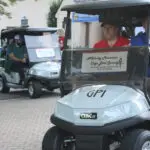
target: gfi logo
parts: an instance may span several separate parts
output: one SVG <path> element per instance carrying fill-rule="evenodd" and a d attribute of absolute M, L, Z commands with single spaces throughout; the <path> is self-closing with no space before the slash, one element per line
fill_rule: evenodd
<path fill-rule="evenodd" d="M 80 115 L 80 119 L 97 119 L 97 113 L 83 113 L 81 114 Z"/>

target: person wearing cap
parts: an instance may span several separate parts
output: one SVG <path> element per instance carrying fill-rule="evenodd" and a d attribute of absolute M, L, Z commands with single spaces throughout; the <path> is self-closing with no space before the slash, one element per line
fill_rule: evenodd
<path fill-rule="evenodd" d="M 20 72 L 19 73 L 22 80 L 24 79 L 24 72 L 23 68 L 26 68 L 27 66 L 26 58 L 25 57 L 26 53 L 26 49 L 24 45 L 22 44 L 22 40 L 20 36 L 19 35 L 15 35 L 14 40 L 16 41 L 13 43 L 9 44 L 8 49 L 8 53 L 9 59 L 11 63 L 10 68 L 11 69 L 14 71 Z"/>
<path fill-rule="evenodd" d="M 101 25 L 101 26 L 103 30 L 104 40 L 102 40 L 98 42 L 94 45 L 94 48 L 104 48 L 113 47 L 128 46 L 129 44 L 129 40 L 126 38 L 119 35 L 119 26 L 116 20 L 114 19 L 115 20 L 110 19 L 106 19 Z"/>

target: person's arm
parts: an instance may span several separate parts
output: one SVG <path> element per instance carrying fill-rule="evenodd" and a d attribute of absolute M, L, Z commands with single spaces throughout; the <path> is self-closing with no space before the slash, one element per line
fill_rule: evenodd
<path fill-rule="evenodd" d="M 9 56 L 12 60 L 19 62 L 23 62 L 23 59 L 20 59 L 16 57 L 15 56 L 13 53 L 10 53 Z"/>
<path fill-rule="evenodd" d="M 20 59 L 15 56 L 13 52 L 13 46 L 11 44 L 8 48 L 8 55 L 11 60 L 24 63 L 25 60 L 24 59 Z"/>

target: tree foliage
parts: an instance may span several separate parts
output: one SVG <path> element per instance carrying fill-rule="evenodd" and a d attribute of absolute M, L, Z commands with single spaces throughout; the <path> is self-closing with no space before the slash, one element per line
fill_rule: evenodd
<path fill-rule="evenodd" d="M 57 20 L 55 16 L 57 12 L 57 11 L 59 8 L 63 0 L 55 0 L 57 1 L 53 1 L 50 6 L 48 15 L 47 20 L 47 25 L 50 27 L 56 27 L 57 25 Z"/>
<path fill-rule="evenodd" d="M 0 15 L 4 15 L 10 18 L 11 18 L 11 13 L 6 10 L 6 8 L 7 8 L 11 5 L 15 4 L 16 2 L 20 2 L 25 0 L 0 0 Z M 36 1 L 38 0 L 34 0 Z"/>
<path fill-rule="evenodd" d="M 4 0 L 0 0 L 0 15 L 5 15 L 9 17 L 11 17 L 11 16 L 10 12 L 9 12 L 5 10 L 7 6 L 8 8 L 10 4 L 11 5 L 17 2 L 15 1 L 17 0 L 7 0 L 9 1 Z"/>

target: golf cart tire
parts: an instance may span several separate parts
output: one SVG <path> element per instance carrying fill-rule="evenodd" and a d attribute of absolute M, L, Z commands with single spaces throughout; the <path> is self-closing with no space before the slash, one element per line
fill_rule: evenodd
<path fill-rule="evenodd" d="M 28 86 L 28 91 L 30 98 L 39 98 L 42 94 L 42 86 L 40 82 L 35 80 L 30 80 Z M 33 90 L 33 92 L 32 95 L 29 91 L 29 87 L 31 83 Z"/>
<path fill-rule="evenodd" d="M 127 134 L 127 137 L 126 135 L 122 142 L 120 150 L 143 150 L 142 148 L 146 142 L 149 142 L 150 145 L 150 131 L 142 129 L 137 129 L 135 130 L 134 130 L 131 132 Z"/>
<path fill-rule="evenodd" d="M 6 84 L 6 82 L 3 77 L 0 76 L 0 80 L 1 80 L 3 84 L 2 83 L 3 86 L 1 90 L 0 91 L 2 93 L 9 93 L 10 89 Z"/>
<path fill-rule="evenodd" d="M 62 146 L 65 134 L 63 131 L 55 126 L 51 128 L 46 132 L 46 133 L 43 139 L 42 144 L 42 150 L 61 150 L 61 146 Z"/>

